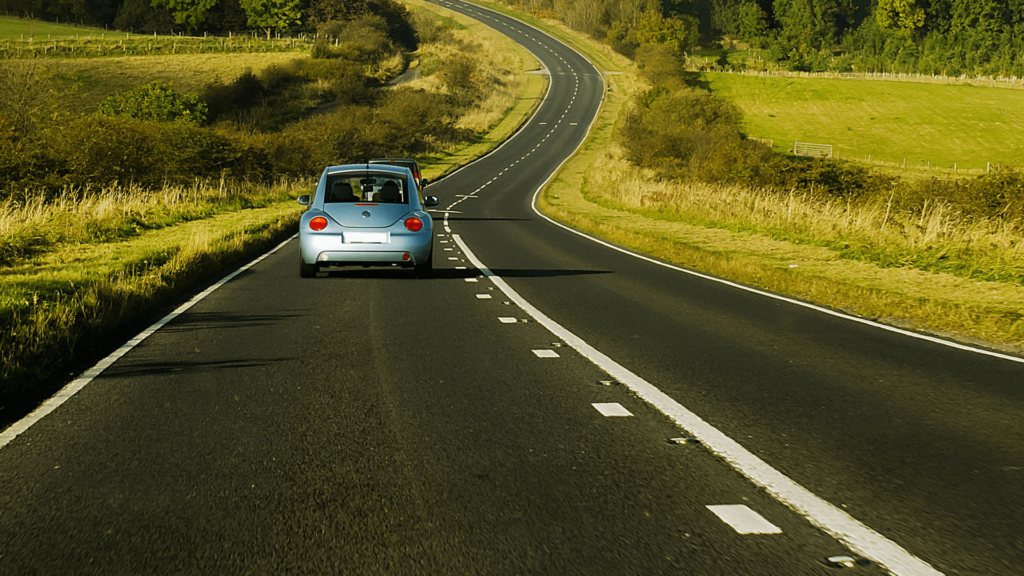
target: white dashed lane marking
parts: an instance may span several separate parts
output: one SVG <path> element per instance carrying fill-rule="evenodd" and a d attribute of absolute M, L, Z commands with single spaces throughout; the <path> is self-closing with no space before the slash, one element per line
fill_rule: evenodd
<path fill-rule="evenodd" d="M 593 407 L 599 411 L 604 417 L 629 417 L 634 415 L 620 404 L 616 403 L 592 403 Z"/>
<path fill-rule="evenodd" d="M 476 294 L 476 298 L 479 299 L 490 299 L 493 297 L 489 294 Z"/>
<path fill-rule="evenodd" d="M 517 318 L 511 317 L 499 317 L 499 321 L 504 324 L 518 323 L 518 322 Z"/>
<path fill-rule="evenodd" d="M 539 358 L 558 358 L 559 356 L 555 351 L 548 349 L 540 349 L 531 351 Z"/>
<path fill-rule="evenodd" d="M 756 512 L 744 505 L 710 505 L 706 507 L 740 534 L 775 534 L 782 533 L 781 529 L 769 522 Z"/>

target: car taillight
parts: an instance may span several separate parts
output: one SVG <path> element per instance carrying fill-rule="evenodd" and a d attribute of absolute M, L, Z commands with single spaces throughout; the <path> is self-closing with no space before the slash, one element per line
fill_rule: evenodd
<path fill-rule="evenodd" d="M 326 218 L 322 217 L 316 217 L 310 220 L 309 225 L 312 230 L 317 231 L 323 230 L 327 226 L 328 222 Z"/>
<path fill-rule="evenodd" d="M 423 227 L 423 221 L 416 217 L 411 217 L 404 221 L 405 227 L 409 230 L 415 232 L 420 231 Z"/>

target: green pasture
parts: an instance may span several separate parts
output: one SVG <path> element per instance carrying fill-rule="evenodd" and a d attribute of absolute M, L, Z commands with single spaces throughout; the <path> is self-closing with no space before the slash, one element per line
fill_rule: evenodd
<path fill-rule="evenodd" d="M 99 38 L 104 35 L 111 38 L 118 36 L 123 37 L 124 33 L 93 28 L 51 23 L 42 21 L 0 16 L 0 41 L 27 40 L 33 38 L 37 41 L 71 39 L 89 37 Z"/>
<path fill-rule="evenodd" d="M 779 151 L 791 150 L 795 141 L 832 145 L 835 154 L 842 158 L 890 165 L 915 169 L 927 168 L 984 171 L 989 163 L 1024 167 L 1024 90 L 968 86 L 854 79 L 763 77 L 724 73 L 706 73 L 703 77 L 713 92 L 739 106 L 744 114 L 744 130 L 749 136 L 773 140 L 773 147 Z"/>
<path fill-rule="evenodd" d="M 95 112 L 100 101 L 112 95 L 155 81 L 168 83 L 181 93 L 198 94 L 206 84 L 217 82 L 229 83 L 249 68 L 258 73 L 267 67 L 300 58 L 309 58 L 308 54 L 293 52 L 270 53 L 237 53 L 137 56 L 48 60 L 28 59 L 0 61 L 4 66 L 38 68 L 45 75 L 54 74 L 65 80 L 61 100 L 65 111 L 87 113 Z"/>
<path fill-rule="evenodd" d="M 32 58 L 85 59 L 101 57 L 149 56 L 164 55 L 204 55 L 208 54 L 296 52 L 308 50 L 314 40 L 310 37 L 266 37 L 257 33 L 222 36 L 208 36 L 204 33 L 196 36 L 146 34 L 59 25 L 39 21 L 0 17 L 0 59 L 27 59 Z"/>

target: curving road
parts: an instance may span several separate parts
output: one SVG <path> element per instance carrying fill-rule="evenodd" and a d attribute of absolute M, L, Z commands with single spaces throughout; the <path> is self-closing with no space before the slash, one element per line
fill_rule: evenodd
<path fill-rule="evenodd" d="M 543 33 L 496 13 L 461 2 L 442 4 L 482 20 L 532 50 L 549 72 L 552 86 L 535 116 L 503 148 L 431 186 L 442 202 L 435 244 L 437 276 L 426 282 L 393 270 L 354 270 L 298 279 L 293 240 L 209 293 L 132 348 L 46 416 L 0 440 L 0 574 L 274 573 L 429 574 L 826 574 L 842 569 L 842 557 L 869 558 L 854 569 L 862 574 L 1020 574 L 1024 559 L 1024 363 L 896 333 L 637 258 L 550 223 L 532 209 L 533 194 L 582 140 L 606 89 L 598 71 L 578 54 Z"/>

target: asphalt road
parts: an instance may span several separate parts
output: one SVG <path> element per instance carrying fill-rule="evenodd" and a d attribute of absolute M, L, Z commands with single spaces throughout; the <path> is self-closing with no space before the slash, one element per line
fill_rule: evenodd
<path fill-rule="evenodd" d="M 299 279 L 294 240 L 238 275 L 134 347 L 83 389 L 0 449 L 0 574 L 268 574 L 272 573 L 421 574 L 829 574 L 844 570 L 871 573 L 926 574 L 1024 574 L 1024 364 L 898 334 L 645 261 L 550 224 L 532 210 L 533 193 L 582 139 L 605 89 L 599 73 L 579 55 L 535 30 L 461 3 L 444 3 L 497 27 L 536 53 L 551 74 L 551 90 L 534 118 L 500 150 L 430 187 L 448 214 L 438 213 L 434 280 L 418 280 L 401 270 L 348 270 Z M 867 546 L 874 562 L 849 569 L 826 567 L 821 558 L 863 555 L 860 525 L 880 540 Z M 726 442 L 703 428 L 682 429 L 680 406 L 742 448 L 722 456 Z M 726 523 L 716 505 L 748 517 Z M 806 495 L 786 489 L 785 479 L 808 490 Z M 749 472 L 747 454 L 765 470 Z M 665 438 L 702 438 L 682 445 Z"/>

